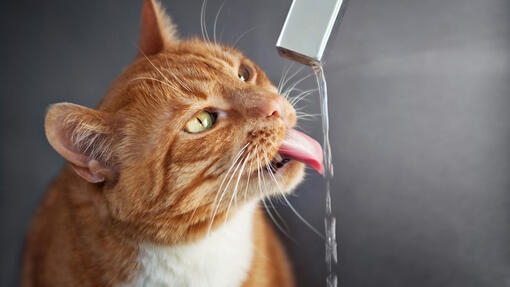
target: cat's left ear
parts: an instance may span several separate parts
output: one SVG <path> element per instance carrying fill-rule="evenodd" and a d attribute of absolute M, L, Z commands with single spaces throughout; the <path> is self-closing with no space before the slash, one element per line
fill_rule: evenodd
<path fill-rule="evenodd" d="M 45 121 L 45 127 L 47 139 L 54 149 L 68 161 L 76 173 L 84 179 L 92 183 L 96 183 L 111 179 L 115 176 L 111 161 L 112 155 L 112 128 L 109 122 L 109 118 L 106 113 L 70 103 L 53 104 L 48 110 Z"/>
<path fill-rule="evenodd" d="M 169 16 L 165 12 L 160 3 L 156 0 L 144 0 L 141 19 L 141 27 L 139 37 L 139 51 L 137 57 L 153 55 L 161 52 L 164 48 L 177 42 L 178 40 L 176 27 L 171 21 Z"/>

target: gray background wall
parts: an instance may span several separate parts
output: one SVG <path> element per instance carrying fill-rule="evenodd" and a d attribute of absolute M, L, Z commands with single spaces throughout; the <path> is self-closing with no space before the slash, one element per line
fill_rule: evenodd
<path fill-rule="evenodd" d="M 333 153 L 336 175 L 333 184 L 333 209 L 338 221 L 340 286 L 510 286 L 510 15 L 510 2 L 506 0 L 351 0 L 345 17 L 328 48 L 325 68 L 329 86 Z M 42 130 L 45 108 L 51 103 L 67 101 L 94 107 L 114 77 L 134 58 L 141 1 L 65 0 L 42 1 L 4 0 L 1 14 L 2 46 L 0 125 L 1 130 L 0 209 L 1 229 L 0 286 L 15 286 L 24 230 L 47 185 L 57 173 L 64 161 L 47 144 Z M 240 42 L 239 47 L 260 65 L 276 84 L 289 62 L 278 57 L 274 45 L 290 3 L 286 0 L 270 1 L 227 0 L 218 22 L 218 34 L 223 30 L 222 39 L 230 43 L 243 32 L 253 28 Z M 323 243 L 285 205 L 278 205 L 294 241 L 285 239 L 301 286 L 324 286 Z M 297 210 L 315 226 L 322 229 L 324 197 L 324 184 L 319 176 L 310 171 L 306 181 L 290 199 Z M 164 3 L 183 35 L 200 34 L 200 1 L 168 1 Z M 303 123 L 302 128 L 318 139 L 322 138 L 318 120 Z M 221 1 L 211 0 L 208 5 L 207 20 L 210 29 Z M 306 111 L 318 113 L 318 96 L 310 96 Z M 301 84 L 302 89 L 315 88 L 313 80 Z"/>

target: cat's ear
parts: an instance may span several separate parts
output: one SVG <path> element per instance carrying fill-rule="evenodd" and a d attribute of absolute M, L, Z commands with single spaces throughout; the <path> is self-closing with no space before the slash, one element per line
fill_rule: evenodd
<path fill-rule="evenodd" d="M 144 0 L 143 4 L 141 20 L 141 26 L 139 38 L 139 51 L 137 57 L 152 55 L 160 52 L 167 46 L 177 42 L 178 41 L 176 27 L 171 21 L 169 17 L 165 12 L 160 3 L 156 0 Z"/>
<path fill-rule="evenodd" d="M 108 117 L 105 113 L 74 104 L 66 103 L 51 105 L 47 113 L 45 121 L 45 127 L 47 139 L 54 149 L 70 163 L 77 174 L 86 180 L 93 183 L 102 182 L 113 176 L 112 169 L 108 165 L 111 154 L 111 128 L 107 121 Z"/>

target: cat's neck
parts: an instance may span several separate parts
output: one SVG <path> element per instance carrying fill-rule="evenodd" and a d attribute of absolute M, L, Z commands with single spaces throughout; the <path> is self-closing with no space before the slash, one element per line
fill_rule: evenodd
<path fill-rule="evenodd" d="M 241 208 L 233 218 L 198 241 L 191 243 L 169 246 L 163 246 L 144 243 L 140 245 L 139 258 L 139 269 L 133 281 L 123 286 L 187 286 L 192 287 L 197 286 L 240 286 L 247 276 L 253 256 L 253 225 L 254 215 L 258 203 L 254 201 Z"/>

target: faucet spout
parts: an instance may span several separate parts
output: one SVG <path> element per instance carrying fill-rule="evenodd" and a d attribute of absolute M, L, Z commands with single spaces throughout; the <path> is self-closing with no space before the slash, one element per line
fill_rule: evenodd
<path fill-rule="evenodd" d="M 344 0 L 293 0 L 288 14 L 276 44 L 277 49 L 280 55 L 303 64 L 313 66 L 320 65 L 323 54 L 336 20 L 341 10 L 343 11 L 345 4 L 343 4 Z"/>

